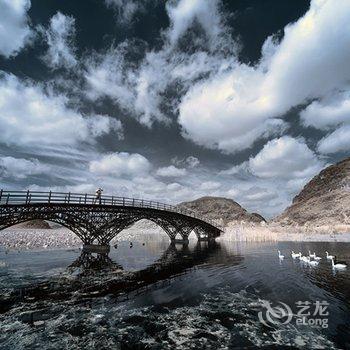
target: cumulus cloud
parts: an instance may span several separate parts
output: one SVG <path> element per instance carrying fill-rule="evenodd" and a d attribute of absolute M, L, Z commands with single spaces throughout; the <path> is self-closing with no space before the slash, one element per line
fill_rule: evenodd
<path fill-rule="evenodd" d="M 134 108 L 138 116 L 141 123 L 146 125 L 151 126 L 154 120 L 166 121 L 168 119 L 161 110 L 160 105 L 162 99 L 160 95 L 160 92 L 165 90 L 168 82 L 167 79 L 161 76 L 169 67 L 163 57 L 163 53 L 148 52 L 139 69 L 133 79 L 135 88 L 135 93 Z"/>
<path fill-rule="evenodd" d="M 206 191 L 211 191 L 219 189 L 221 186 L 222 185 L 218 182 L 214 181 L 206 181 L 202 183 L 201 182 L 200 188 L 201 190 Z"/>
<path fill-rule="evenodd" d="M 198 165 L 199 167 L 200 162 L 198 158 L 193 156 L 189 156 L 185 158 L 178 158 L 177 156 L 173 158 L 172 157 L 171 162 L 176 166 L 178 166 L 187 167 L 191 169 L 196 168 Z"/>
<path fill-rule="evenodd" d="M 308 106 L 300 113 L 301 119 L 305 126 L 310 126 L 314 127 L 318 129 L 326 130 L 333 126 L 339 125 L 343 123 L 350 123 L 350 91 L 345 93 L 333 95 L 323 99 L 320 101 L 315 101 Z"/>
<path fill-rule="evenodd" d="M 29 41 L 31 34 L 31 30 L 28 24 L 28 19 L 27 12 L 31 5 L 30 0 L 2 0 L 0 3 L 0 54 L 7 58 L 16 55 Z"/>
<path fill-rule="evenodd" d="M 156 173 L 158 176 L 165 177 L 181 177 L 186 175 L 187 173 L 186 169 L 182 168 L 178 168 L 173 165 L 169 165 L 171 166 L 159 168 Z"/>
<path fill-rule="evenodd" d="M 348 63 L 350 58 L 350 33 L 346 27 L 350 20 L 350 3 L 346 0 L 337 1 L 337 7 L 332 0 L 313 0 L 307 13 L 296 22 L 285 27 L 284 36 L 279 44 L 270 37 L 263 46 L 261 62 L 255 66 L 250 66 L 237 62 L 232 69 L 227 72 L 210 77 L 207 81 L 201 81 L 190 89 L 179 106 L 179 121 L 183 128 L 185 135 L 201 145 L 231 152 L 250 147 L 256 139 L 271 132 L 271 120 L 276 123 L 276 117 L 284 114 L 292 107 L 306 102 L 311 99 L 321 97 L 329 93 L 334 89 L 340 89 L 347 86 L 350 76 Z"/>
<path fill-rule="evenodd" d="M 250 212 L 256 212 L 262 215 L 266 218 L 270 218 L 271 217 L 287 206 L 291 198 L 289 193 L 287 197 L 274 182 L 263 180 L 263 182 L 259 181 L 244 182 L 238 183 L 234 186 L 226 191 L 224 196 L 233 199 Z"/>
<path fill-rule="evenodd" d="M 256 176 L 263 178 L 282 178 L 286 179 L 303 178 L 309 178 L 316 174 L 322 169 L 324 165 L 302 140 L 296 139 L 289 136 L 283 136 L 283 137 L 269 141 L 255 157 L 250 158 L 248 162 L 249 170 Z"/>
<path fill-rule="evenodd" d="M 141 155 L 136 153 L 132 154 L 125 152 L 117 152 L 102 156 L 101 159 L 91 161 L 89 167 L 90 171 L 94 174 L 106 176 L 115 176 L 117 177 L 122 175 L 134 177 L 139 176 L 143 176 L 147 175 L 149 171 L 151 166 L 149 161 L 145 157 Z"/>
<path fill-rule="evenodd" d="M 350 58 L 350 35 L 346 28 L 349 21 L 349 1 L 339 0 L 335 8 L 331 0 L 312 0 L 308 12 L 297 21 L 284 27 L 284 35 L 280 41 L 274 36 L 267 38 L 263 46 L 260 61 L 255 65 L 240 63 L 237 56 L 238 46 L 230 36 L 225 25 L 225 17 L 220 9 L 221 1 L 197 0 L 167 2 L 166 8 L 170 25 L 162 34 L 163 44 L 159 50 L 149 50 L 143 44 L 127 41 L 102 53 L 93 55 L 85 61 L 83 70 L 86 84 L 86 94 L 93 102 L 107 97 L 143 124 L 151 127 L 155 121 L 169 123 L 171 116 L 177 115 L 184 136 L 203 146 L 233 153 L 252 147 L 258 139 L 276 137 L 284 134 L 289 126 L 283 119 L 283 115 L 291 108 L 328 95 L 334 91 L 347 88 L 350 75 L 347 62 Z M 190 33 L 196 36 L 192 41 L 191 50 L 187 51 L 183 42 Z M 144 57 L 136 62 L 129 61 L 129 54 Z M 122 0 L 110 1 L 118 8 L 122 8 Z M 313 103 L 309 109 L 315 108 Z"/>
<path fill-rule="evenodd" d="M 152 51 L 146 52 L 144 57 L 137 67 L 131 64 L 126 57 L 133 51 L 134 42 L 124 42 L 117 47 L 110 49 L 104 53 L 92 55 L 85 63 L 84 75 L 86 83 L 86 93 L 88 98 L 92 100 L 100 100 L 107 97 L 132 115 L 143 124 L 151 127 L 154 121 L 169 122 L 169 116 L 164 110 L 165 106 L 171 111 L 175 108 L 177 97 L 166 93 L 167 89 L 176 86 L 178 91 L 186 90 L 197 79 L 203 75 L 224 69 L 227 64 L 204 52 L 195 53 L 190 55 L 179 52 L 174 52 L 172 47 L 167 46 L 158 52 Z"/>
<path fill-rule="evenodd" d="M 322 153 L 326 154 L 330 154 L 338 152 L 350 150 L 350 124 L 344 125 L 340 127 L 333 132 L 321 139 L 318 144 L 318 150 Z"/>
<path fill-rule="evenodd" d="M 103 135 L 107 134 L 112 131 L 114 131 L 119 139 L 124 139 L 123 128 L 122 123 L 118 120 L 107 115 L 98 115 L 90 115 L 85 118 L 86 124 L 88 128 L 89 132 L 93 139 Z"/>
<path fill-rule="evenodd" d="M 68 107 L 68 99 L 63 95 L 57 95 L 46 91 L 41 85 L 28 82 L 23 82 L 13 75 L 4 73 L 0 75 L 0 107 L 1 143 L 5 143 L 11 145 L 31 146 L 38 145 L 73 145 L 83 141 L 90 143 L 94 141 L 96 137 L 100 136 L 114 130 L 120 131 L 121 126 L 120 122 L 106 116 L 100 115 L 92 115 L 84 116 L 80 113 Z"/>
<path fill-rule="evenodd" d="M 219 1 L 195 0 L 186 1 L 182 0 L 177 2 L 168 2 L 166 7 L 170 22 L 170 26 L 163 34 L 163 45 L 160 50 L 146 50 L 143 58 L 137 66 L 132 65 L 126 57 L 135 49 L 135 43 L 131 41 L 122 43 L 117 48 L 112 48 L 100 55 L 95 55 L 86 61 L 85 76 L 88 97 L 95 100 L 107 97 L 137 118 L 141 123 L 150 127 L 156 120 L 169 124 L 169 113 L 174 114 L 179 100 L 178 95 L 188 90 L 194 81 L 226 69 L 230 64 L 231 60 L 225 58 L 223 53 L 236 51 L 236 46 L 226 33 L 226 29 L 218 9 Z M 199 25 L 204 31 L 200 49 L 187 53 L 177 47 L 181 38 L 192 29 L 194 24 Z M 197 36 L 196 41 L 200 40 Z"/>
<path fill-rule="evenodd" d="M 211 55 L 205 52 L 200 52 L 189 54 L 177 51 L 174 47 L 165 45 L 162 50 L 155 52 L 147 52 L 144 59 L 137 70 L 132 75 L 132 84 L 135 88 L 135 96 L 134 109 L 141 123 L 151 126 L 154 121 L 168 122 L 170 117 L 164 112 L 164 108 L 168 107 L 168 112 L 175 112 L 178 101 L 178 94 L 172 97 L 171 92 L 167 93 L 167 89 L 175 89 L 179 92 L 187 91 L 192 84 L 203 76 L 224 70 L 229 63 L 225 60 L 218 59 L 217 55 Z"/>
<path fill-rule="evenodd" d="M 146 0 L 141 1 L 127 0 L 105 0 L 105 2 L 106 6 L 114 10 L 116 14 L 118 22 L 125 25 L 129 24 L 133 20 L 137 13 L 142 12 L 145 10 L 145 5 L 150 1 Z"/>
<path fill-rule="evenodd" d="M 143 124 L 151 127 L 154 120 L 165 121 L 168 119 L 162 111 L 160 107 L 161 99 L 160 92 L 164 90 L 168 82 L 166 70 L 168 66 L 161 55 L 153 52 L 148 52 L 138 68 L 130 66 L 128 61 L 125 57 L 129 50 L 132 43 L 125 42 L 101 55 L 94 55 L 85 62 L 85 78 L 87 85 L 87 96 L 92 100 L 98 100 L 108 97 L 123 109 L 129 112 Z"/>
<path fill-rule="evenodd" d="M 178 183 L 171 183 L 167 185 L 167 189 L 171 190 L 172 191 L 177 191 L 183 189 L 184 186 Z"/>
<path fill-rule="evenodd" d="M 219 171 L 219 175 L 232 175 L 247 174 L 249 170 L 249 167 L 248 162 L 244 162 L 242 163 L 234 166 L 228 169 L 223 170 Z"/>
<path fill-rule="evenodd" d="M 341 151 L 346 151 L 350 150 L 350 91 L 339 93 L 328 96 L 319 101 L 315 101 L 302 111 L 300 115 L 304 125 L 323 130 L 334 130 L 318 142 L 318 151 L 325 154 L 335 153 Z"/>
<path fill-rule="evenodd" d="M 115 49 L 112 48 L 103 54 L 95 54 L 88 58 L 85 63 L 85 72 L 84 74 L 87 85 L 87 97 L 92 100 L 98 100 L 105 97 L 108 97 L 117 102 L 123 108 L 131 110 L 135 97 L 132 87 L 133 72 L 129 70 L 125 58 L 128 47 L 128 43 L 123 43 Z"/>
<path fill-rule="evenodd" d="M 50 67 L 54 69 L 62 67 L 71 68 L 76 65 L 77 61 L 75 55 L 75 48 L 74 44 L 75 36 L 75 21 L 74 17 L 65 15 L 58 11 L 50 20 L 50 24 L 48 29 L 41 28 L 41 31 L 45 33 L 46 39 L 48 46 L 48 50 L 46 54 L 43 58 L 46 64 Z"/>
<path fill-rule="evenodd" d="M 253 204 L 262 203 L 278 198 L 278 196 L 275 192 L 270 190 L 271 189 L 262 188 L 255 186 L 254 186 L 245 191 L 245 192 L 243 196 L 244 202 L 252 202 Z"/>
<path fill-rule="evenodd" d="M 318 158 L 316 154 L 308 147 L 303 139 L 298 139 L 288 136 L 284 136 L 267 142 L 258 154 L 250 158 L 246 161 L 227 170 L 219 172 L 219 176 L 222 176 L 237 184 L 225 192 L 248 209 L 262 213 L 268 217 L 275 215 L 289 205 L 292 199 L 312 177 L 319 173 L 326 165 L 324 161 Z"/>
<path fill-rule="evenodd" d="M 30 159 L 16 158 L 8 156 L 6 157 L 0 157 L 0 177 L 4 178 L 6 177 L 10 177 L 19 179 L 23 179 L 30 175 L 40 174 L 44 173 L 49 172 L 50 168 L 48 166 L 41 163 L 36 159 Z"/>
<path fill-rule="evenodd" d="M 217 44 L 217 40 L 223 32 L 223 26 L 221 22 L 220 14 L 218 12 L 218 0 L 181 0 L 177 2 L 176 1 L 168 2 L 166 6 L 168 15 L 171 23 L 168 32 L 169 41 L 174 46 L 178 41 L 195 22 L 197 22 L 205 32 L 213 47 Z"/>
<path fill-rule="evenodd" d="M 235 97 L 231 95 L 234 91 L 234 87 L 237 81 L 241 79 L 239 75 L 227 75 L 223 80 L 215 76 L 210 82 L 206 81 L 198 85 L 187 94 L 181 103 L 179 121 L 184 129 L 184 135 L 199 144 L 212 148 L 217 148 L 227 151 L 239 151 L 249 147 L 260 137 L 267 137 L 271 135 L 279 135 L 287 128 L 287 124 L 281 120 L 274 118 L 268 119 L 264 113 L 263 105 L 259 106 L 262 101 L 256 101 L 256 106 L 254 102 L 250 106 L 246 105 L 246 101 L 240 104 L 238 95 Z M 247 86 L 247 90 L 243 89 L 239 92 L 245 95 L 244 99 L 248 98 L 250 89 Z M 252 80 L 252 84 L 251 89 L 254 89 Z"/>
<path fill-rule="evenodd" d="M 188 156 L 185 160 L 185 162 L 188 166 L 189 168 L 193 168 L 197 167 L 200 163 L 199 159 L 196 157 L 192 156 Z"/>

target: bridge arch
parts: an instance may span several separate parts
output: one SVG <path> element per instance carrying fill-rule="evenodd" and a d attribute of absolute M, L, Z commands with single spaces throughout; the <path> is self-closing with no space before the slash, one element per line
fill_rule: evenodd
<path fill-rule="evenodd" d="M 105 241 L 110 241 L 113 239 L 124 230 L 141 220 L 145 220 L 145 219 L 154 223 L 164 231 L 168 236 L 170 240 L 174 240 L 179 233 L 182 239 L 187 239 L 189 232 L 188 225 L 180 225 L 172 220 L 162 217 L 156 217 L 150 216 L 146 214 L 140 214 L 136 216 L 127 216 L 122 219 L 119 217 L 112 221 L 104 228 L 106 232 L 102 236 L 102 242 Z"/>
<path fill-rule="evenodd" d="M 19 212 L 14 214 L 12 213 L 8 214 L 8 217 L 4 216 L 0 217 L 0 231 L 18 224 L 34 220 L 45 220 L 53 222 L 58 224 L 68 229 L 80 238 L 84 243 L 89 235 L 89 228 L 84 221 L 80 216 L 74 213 L 68 212 L 65 213 L 59 212 L 44 213 L 40 211 L 33 211 L 31 212 Z"/>
<path fill-rule="evenodd" d="M 51 219 L 45 218 L 45 219 L 40 216 L 35 217 L 31 218 L 17 220 L 14 222 L 10 223 L 6 225 L 1 225 L 0 227 L 0 231 L 12 227 L 16 225 L 34 220 L 43 220 L 48 221 L 59 224 L 60 225 L 66 228 L 76 235 L 78 238 L 82 240 L 82 242 L 84 241 L 85 233 L 80 226 L 73 225 L 63 220 L 59 220 L 54 218 L 49 218 Z"/>
<path fill-rule="evenodd" d="M 48 220 L 60 224 L 73 232 L 87 245 L 92 244 L 95 240 L 102 245 L 108 244 L 118 233 L 140 220 L 147 219 L 157 224 L 167 233 L 171 240 L 175 240 L 176 235 L 180 234 L 183 240 L 187 240 L 190 233 L 194 231 L 199 239 L 205 238 L 210 239 L 220 235 L 221 230 L 210 222 L 197 217 L 194 213 L 188 213 L 166 204 L 143 200 L 109 196 L 102 196 L 97 204 L 95 195 L 46 192 L 12 192 L 0 190 L 0 230 L 19 223 L 35 219 Z"/>

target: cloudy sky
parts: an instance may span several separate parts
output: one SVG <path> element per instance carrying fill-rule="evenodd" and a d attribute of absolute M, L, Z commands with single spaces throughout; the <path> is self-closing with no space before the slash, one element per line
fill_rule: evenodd
<path fill-rule="evenodd" d="M 231 197 L 249 210 L 271 217 L 281 212 L 308 181 L 324 167 L 350 155 L 350 0 L 297 0 L 291 1 L 269 0 L 83 0 L 0 0 L 0 187 L 6 189 L 68 190 L 79 192 L 93 192 L 97 186 L 104 187 L 105 193 L 139 197 L 175 203 L 207 195 Z"/>

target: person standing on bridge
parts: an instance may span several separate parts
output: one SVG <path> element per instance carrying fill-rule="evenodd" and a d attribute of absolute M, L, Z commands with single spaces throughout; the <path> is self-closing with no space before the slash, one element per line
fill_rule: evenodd
<path fill-rule="evenodd" d="M 102 188 L 98 188 L 95 193 L 95 199 L 94 203 L 96 204 L 98 202 L 101 206 L 102 200 L 102 194 L 103 190 Z"/>

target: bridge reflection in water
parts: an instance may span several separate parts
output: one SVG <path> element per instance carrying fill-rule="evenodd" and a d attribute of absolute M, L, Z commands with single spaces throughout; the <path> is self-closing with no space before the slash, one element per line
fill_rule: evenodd
<path fill-rule="evenodd" d="M 45 300 L 66 301 L 91 300 L 96 297 L 110 296 L 121 301 L 127 299 L 133 295 L 142 293 L 152 288 L 157 288 L 162 285 L 171 283 L 172 278 L 186 274 L 206 262 L 221 250 L 220 243 L 213 242 L 197 242 L 195 246 L 188 245 L 170 244 L 160 257 L 150 265 L 138 271 L 124 271 L 120 265 L 111 259 L 108 253 L 93 253 L 89 251 L 82 250 L 76 260 L 67 267 L 66 273 L 37 284 L 22 288 L 14 292 L 9 299 L 2 301 L 5 310 L 10 308 L 15 304 L 24 300 L 43 302 Z"/>
<path fill-rule="evenodd" d="M 125 271 L 125 276 L 122 266 L 115 262 L 110 258 L 108 253 L 93 253 L 90 251 L 82 251 L 80 255 L 68 268 L 69 273 L 78 272 L 80 276 L 94 276 L 97 278 L 100 276 L 111 276 L 111 275 L 124 277 L 126 278 L 112 280 L 107 277 L 108 282 L 103 285 L 102 289 L 99 288 L 93 291 L 93 295 L 99 291 L 103 295 L 112 294 L 116 296 L 124 296 L 135 290 L 139 292 L 144 288 L 165 281 L 169 281 L 172 277 L 181 275 L 202 264 L 212 255 L 220 249 L 220 245 L 214 241 L 210 242 L 198 242 L 195 246 L 191 247 L 186 244 L 183 245 L 171 243 L 159 258 L 151 264 L 143 269 L 135 271 Z"/>
<path fill-rule="evenodd" d="M 67 271 L 72 273 L 76 270 L 80 268 L 83 273 L 95 273 L 96 271 L 111 270 L 123 270 L 122 266 L 113 261 L 109 256 L 108 252 L 99 252 L 95 253 L 88 249 L 83 249 L 80 255 L 73 263 L 68 266 Z"/>
<path fill-rule="evenodd" d="M 208 242 L 197 242 L 194 247 L 187 244 L 177 244 L 171 243 L 159 258 L 151 264 L 145 268 L 133 273 L 142 278 L 147 273 L 157 272 L 158 273 L 171 268 L 173 273 L 179 272 L 192 267 L 201 263 L 212 253 L 220 248 L 220 245 L 214 241 Z M 123 270 L 122 266 L 112 260 L 109 253 L 92 251 L 89 249 L 83 249 L 80 255 L 73 263 L 69 265 L 68 270 L 72 272 L 76 269 L 80 269 L 82 273 L 93 273 L 110 271 Z M 166 274 L 170 273 L 166 270 Z"/>

